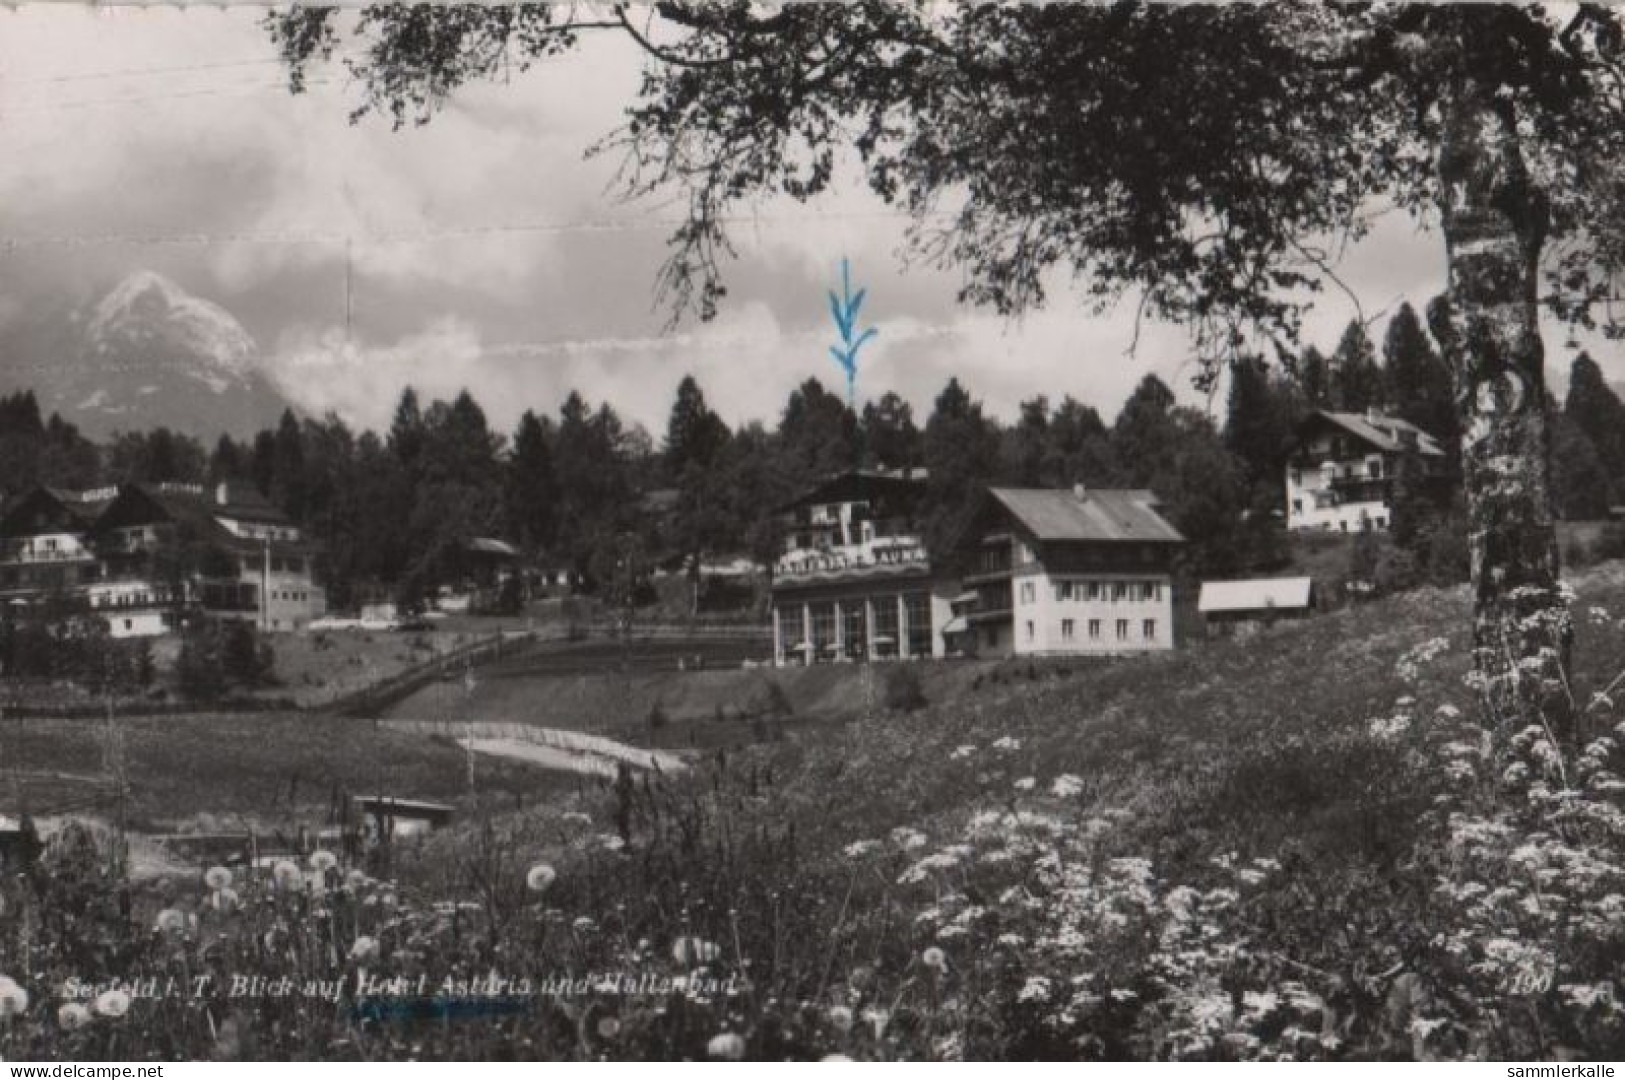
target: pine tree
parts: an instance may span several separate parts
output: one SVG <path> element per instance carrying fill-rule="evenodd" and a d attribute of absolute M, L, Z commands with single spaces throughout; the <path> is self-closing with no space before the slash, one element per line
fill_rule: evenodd
<path fill-rule="evenodd" d="M 557 490 L 548 424 L 532 410 L 526 410 L 520 419 L 513 437 L 511 454 L 505 464 L 505 514 L 508 532 L 526 552 L 533 554 L 549 548 L 554 538 Z"/>
<path fill-rule="evenodd" d="M 861 418 L 861 439 L 866 465 L 882 468 L 907 469 L 919 464 L 921 451 L 919 430 L 915 423 L 911 406 L 895 392 L 888 392 L 876 402 L 865 403 Z"/>
<path fill-rule="evenodd" d="M 1582 352 L 1571 364 L 1569 385 L 1563 411 L 1565 417 L 1589 439 L 1607 476 L 1613 478 L 1625 477 L 1625 407 L 1606 381 L 1599 366 L 1587 353 Z M 1608 497 L 1612 499 L 1619 492 L 1610 492 Z"/>
<path fill-rule="evenodd" d="M 1383 351 L 1388 400 L 1396 415 L 1431 435 L 1454 457 L 1460 449 L 1451 373 L 1423 328 L 1413 308 L 1407 303 L 1401 306 L 1389 323 L 1384 336 Z"/>
<path fill-rule="evenodd" d="M 1331 398 L 1335 409 L 1348 412 L 1361 412 L 1383 406 L 1385 393 L 1383 372 L 1376 360 L 1375 351 L 1363 325 L 1352 320 L 1344 331 L 1330 361 Z"/>

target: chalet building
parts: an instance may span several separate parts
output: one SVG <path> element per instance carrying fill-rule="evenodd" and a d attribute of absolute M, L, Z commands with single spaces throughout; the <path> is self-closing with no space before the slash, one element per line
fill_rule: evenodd
<path fill-rule="evenodd" d="M 1247 636 L 1261 628 L 1279 621 L 1305 618 L 1313 612 L 1317 602 L 1311 577 L 1277 578 L 1203 582 L 1199 593 L 1198 610 L 1209 633 L 1219 636 Z"/>
<path fill-rule="evenodd" d="M 950 601 L 956 613 L 943 632 L 977 655 L 1117 655 L 1166 650 L 1174 647 L 1173 561 L 1185 539 L 1160 513 L 1156 497 L 1147 490 L 1096 490 L 1079 487 L 1070 490 L 990 488 L 952 546 L 964 589 Z"/>
<path fill-rule="evenodd" d="M 1396 483 L 1405 469 L 1417 470 L 1416 479 L 1425 486 L 1449 485 L 1449 456 L 1434 438 L 1408 422 L 1373 410 L 1363 414 L 1318 410 L 1301 424 L 1285 469 L 1287 528 L 1350 531 L 1390 528 L 1392 522 Z"/>
<path fill-rule="evenodd" d="M 114 637 L 158 635 L 175 629 L 177 620 L 192 612 L 251 622 L 264 631 L 298 630 L 326 611 L 325 593 L 313 576 L 314 545 L 304 540 L 297 526 L 253 487 L 236 483 L 214 485 L 128 484 L 81 493 L 37 487 L 0 513 L 0 600 L 15 605 L 60 600 L 80 604 L 105 618 Z"/>
<path fill-rule="evenodd" d="M 778 665 L 945 656 L 942 628 L 949 618 L 949 601 L 958 587 L 933 579 L 930 561 L 916 529 L 916 512 L 924 492 L 924 470 L 853 470 L 829 478 L 778 511 L 784 540 L 782 552 L 773 569 L 772 598 L 775 661 Z"/>

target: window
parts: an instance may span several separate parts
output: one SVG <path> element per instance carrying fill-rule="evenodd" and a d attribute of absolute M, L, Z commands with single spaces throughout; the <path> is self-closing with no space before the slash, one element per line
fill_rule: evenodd
<path fill-rule="evenodd" d="M 933 651 L 933 639 L 929 595 L 922 592 L 914 592 L 905 595 L 908 654 L 912 656 L 931 656 Z"/>
<path fill-rule="evenodd" d="M 1116 621 L 1116 637 L 1119 642 L 1128 641 L 1129 623 L 1127 619 L 1120 619 Z"/>
<path fill-rule="evenodd" d="M 1032 642 L 1035 637 L 1035 626 L 1033 621 L 1029 620 L 1025 622 L 1025 631 L 1027 641 Z"/>
<path fill-rule="evenodd" d="M 1022 604 L 1030 604 L 1034 602 L 1035 598 L 1035 584 L 1031 581 L 1025 581 L 1021 584 L 1020 597 Z"/>
<path fill-rule="evenodd" d="M 1152 641 L 1156 640 L 1156 621 L 1153 619 L 1145 619 L 1142 624 L 1142 638 L 1147 641 Z"/>
<path fill-rule="evenodd" d="M 1301 514 L 1303 510 L 1302 498 L 1296 498 L 1292 500 L 1292 510 L 1294 514 Z"/>
<path fill-rule="evenodd" d="M 1128 586 L 1126 582 L 1114 582 L 1112 585 L 1112 600 L 1115 602 L 1125 601 L 1128 596 Z"/>
<path fill-rule="evenodd" d="M 129 619 L 124 619 L 123 622 L 124 629 L 128 631 L 133 629 L 133 620 Z"/>
<path fill-rule="evenodd" d="M 1091 601 L 1099 601 L 1101 598 L 1102 587 L 1100 582 L 1096 581 L 1090 581 L 1087 585 L 1087 599 Z"/>
<path fill-rule="evenodd" d="M 1070 581 L 1063 581 L 1056 584 L 1056 599 L 1059 601 L 1070 601 L 1074 599 L 1074 584 Z"/>
<path fill-rule="evenodd" d="M 1370 478 L 1379 479 L 1383 476 L 1383 466 L 1380 458 L 1368 461 L 1368 473 Z"/>
<path fill-rule="evenodd" d="M 1072 642 L 1075 638 L 1075 622 L 1071 619 L 1063 619 L 1061 626 L 1061 632 L 1063 641 Z"/>
<path fill-rule="evenodd" d="M 1100 640 L 1101 634 L 1101 621 L 1098 619 L 1090 619 L 1088 622 L 1088 636 L 1091 641 L 1096 641 Z"/>

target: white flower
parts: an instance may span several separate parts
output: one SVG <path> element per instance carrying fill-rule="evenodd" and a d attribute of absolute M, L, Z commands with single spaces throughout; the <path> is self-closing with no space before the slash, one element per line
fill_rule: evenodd
<path fill-rule="evenodd" d="M 345 874 L 345 886 L 350 889 L 355 890 L 359 890 L 367 884 L 368 880 L 367 876 L 364 871 L 354 867 Z"/>
<path fill-rule="evenodd" d="M 230 886 L 232 882 L 232 875 L 230 870 L 222 866 L 213 866 L 204 875 L 204 882 L 211 891 L 217 892 Z"/>
<path fill-rule="evenodd" d="M 0 976 L 0 1018 L 8 1018 L 20 1015 L 28 1009 L 29 993 L 9 977 Z"/>
<path fill-rule="evenodd" d="M 273 880 L 279 888 L 288 889 L 297 888 L 302 881 L 302 874 L 297 864 L 289 860 L 280 860 L 273 866 Z"/>
<path fill-rule="evenodd" d="M 546 891 L 557 878 L 556 870 L 546 863 L 539 863 L 532 866 L 526 876 L 526 887 L 531 891 L 539 893 Z"/>
<path fill-rule="evenodd" d="M 864 1011 L 862 1018 L 871 1024 L 876 1040 L 881 1038 L 889 1022 L 889 1013 L 883 1009 L 875 1008 L 869 1008 Z"/>
<path fill-rule="evenodd" d="M 67 1002 L 60 1007 L 57 1015 L 58 1025 L 66 1031 L 76 1030 L 88 1024 L 92 1019 L 92 1014 L 85 1006 L 77 1002 Z"/>
<path fill-rule="evenodd" d="M 156 918 L 155 929 L 169 935 L 178 935 L 184 932 L 187 922 L 184 914 L 175 908 L 168 908 L 161 911 Z"/>
<path fill-rule="evenodd" d="M 966 744 L 958 746 L 949 755 L 950 760 L 964 760 L 974 755 L 977 750 L 977 746 L 970 744 Z"/>
<path fill-rule="evenodd" d="M 907 827 L 899 827 L 892 830 L 890 834 L 892 841 L 904 850 L 914 850 L 925 845 L 928 839 L 925 834 L 915 829 Z"/>
<path fill-rule="evenodd" d="M 723 1033 L 712 1037 L 708 1043 L 707 1048 L 708 1055 L 716 1059 L 737 1061 L 743 1058 L 745 1051 L 744 1039 L 736 1033 Z"/>
<path fill-rule="evenodd" d="M 1019 751 L 1022 746 L 1021 740 L 1010 736 L 1005 736 L 996 740 L 991 744 L 993 748 L 1002 752 L 1012 752 Z"/>
<path fill-rule="evenodd" d="M 1029 976 L 1018 994 L 1017 1001 L 1023 1003 L 1040 1003 L 1049 1001 L 1051 993 L 1051 984 L 1047 978 L 1039 976 Z"/>
<path fill-rule="evenodd" d="M 947 963 L 945 954 L 941 948 L 932 946 L 925 949 L 921 955 L 921 962 L 928 968 L 941 972 L 945 972 Z"/>
<path fill-rule="evenodd" d="M 1052 783 L 1050 791 L 1053 795 L 1060 798 L 1068 798 L 1078 795 L 1083 791 L 1084 785 L 1082 779 L 1075 775 L 1068 773 L 1057 776 Z"/>
<path fill-rule="evenodd" d="M 374 958 L 379 953 L 379 943 L 375 937 L 363 935 L 356 938 L 350 951 L 351 960 L 364 961 Z"/>
<path fill-rule="evenodd" d="M 1036 779 L 1031 776 L 1025 776 L 1015 781 L 1014 785 L 1017 790 L 1025 792 L 1031 792 L 1036 786 Z"/>
<path fill-rule="evenodd" d="M 309 864 L 313 870 L 323 873 L 336 867 L 338 860 L 332 853 L 323 849 L 318 849 L 309 856 Z"/>
<path fill-rule="evenodd" d="M 849 1031 L 853 1024 L 853 1014 L 850 1008 L 843 1006 L 833 1006 L 828 1013 L 828 1018 L 832 1026 L 843 1033 Z"/>
<path fill-rule="evenodd" d="M 719 946 L 696 937 L 685 936 L 675 940 L 672 949 L 673 958 L 680 966 L 694 966 L 715 960 L 720 954 Z"/>
<path fill-rule="evenodd" d="M 227 912 L 235 909 L 240 903 L 239 893 L 229 887 L 216 890 L 210 896 L 207 902 L 212 909 L 221 912 Z"/>
<path fill-rule="evenodd" d="M 95 1010 L 98 1014 L 112 1018 L 121 1017 L 127 1013 L 130 1007 L 131 1001 L 130 995 L 122 989 L 111 989 L 104 992 L 96 998 L 94 1005 Z"/>
<path fill-rule="evenodd" d="M 848 844 L 843 850 L 844 855 L 849 859 L 861 858 L 879 849 L 880 842 L 869 839 L 864 839 Z"/>

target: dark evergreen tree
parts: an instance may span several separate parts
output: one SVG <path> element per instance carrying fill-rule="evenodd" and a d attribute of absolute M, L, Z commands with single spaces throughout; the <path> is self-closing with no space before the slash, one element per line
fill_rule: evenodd
<path fill-rule="evenodd" d="M 931 552 L 942 554 L 979 496 L 981 487 L 996 477 L 999 467 L 999 437 L 997 425 L 984 415 L 980 402 L 974 401 L 956 378 L 951 378 L 937 397 L 921 437 L 924 463 L 928 473 L 924 510 L 924 539 Z"/>
<path fill-rule="evenodd" d="M 1388 400 L 1395 414 L 1433 436 L 1454 459 L 1459 452 L 1459 440 L 1451 374 L 1411 306 L 1407 303 L 1401 306 L 1389 323 L 1384 337 L 1383 354 Z"/>
<path fill-rule="evenodd" d="M 1588 354 L 1582 352 L 1571 364 L 1568 390 L 1563 409 L 1564 415 L 1592 444 L 1604 471 L 1614 484 L 1607 496 L 1612 502 L 1620 493 L 1617 487 L 1625 476 L 1625 407 L 1606 381 L 1599 366 Z"/>
<path fill-rule="evenodd" d="M 864 453 L 864 464 L 873 467 L 903 469 L 914 467 L 920 463 L 921 449 L 919 428 L 915 425 L 911 405 L 894 392 L 888 392 L 877 401 L 864 404 L 860 425 L 860 439 Z"/>
<path fill-rule="evenodd" d="M 1329 362 L 1332 404 L 1339 411 L 1362 413 L 1369 409 L 1383 407 L 1385 394 L 1384 374 L 1376 359 L 1374 348 L 1364 327 L 1357 321 L 1351 321 L 1345 329 Z"/>
<path fill-rule="evenodd" d="M 507 530 L 523 550 L 533 553 L 547 550 L 554 541 L 557 483 L 552 456 L 550 422 L 527 409 L 519 421 L 512 440 L 512 451 L 506 463 L 505 504 Z"/>

